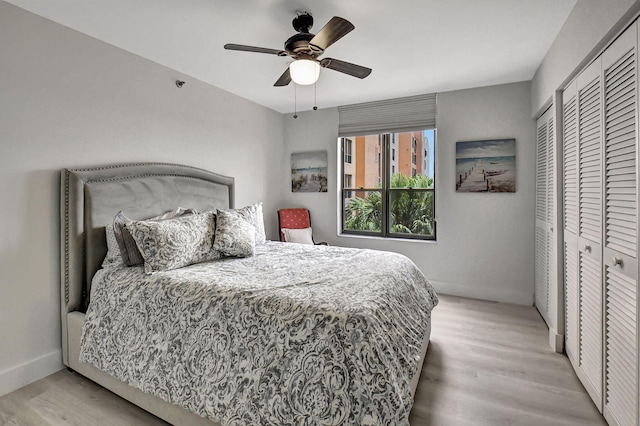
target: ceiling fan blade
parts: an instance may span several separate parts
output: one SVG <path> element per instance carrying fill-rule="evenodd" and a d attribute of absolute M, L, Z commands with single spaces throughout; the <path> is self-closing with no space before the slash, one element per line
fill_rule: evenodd
<path fill-rule="evenodd" d="M 291 77 L 289 68 L 287 67 L 285 71 L 276 82 L 274 86 L 278 87 L 287 86 L 291 81 Z"/>
<path fill-rule="evenodd" d="M 234 44 L 225 44 L 224 47 L 225 49 L 230 50 L 242 51 L 260 53 L 270 54 L 274 54 L 280 56 L 286 56 L 287 54 L 285 51 L 281 50 L 266 48 L 251 46 L 242 45 Z"/>
<path fill-rule="evenodd" d="M 309 41 L 309 45 L 312 50 L 323 51 L 338 40 L 347 34 L 355 28 L 353 24 L 345 19 L 335 16 Z"/>
<path fill-rule="evenodd" d="M 340 60 L 329 58 L 325 58 L 320 61 L 320 65 L 325 68 L 331 69 L 340 72 L 362 79 L 368 76 L 372 71 L 372 69 Z"/>

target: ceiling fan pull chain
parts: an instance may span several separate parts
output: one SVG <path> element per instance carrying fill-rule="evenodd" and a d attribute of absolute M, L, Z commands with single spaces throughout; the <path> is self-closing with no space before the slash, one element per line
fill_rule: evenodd
<path fill-rule="evenodd" d="M 294 84 L 294 113 L 293 118 L 296 119 L 298 118 L 297 111 L 297 86 L 298 85 Z"/>
<path fill-rule="evenodd" d="M 314 84 L 314 103 L 313 110 L 316 111 L 318 109 L 317 104 L 317 80 Z"/>

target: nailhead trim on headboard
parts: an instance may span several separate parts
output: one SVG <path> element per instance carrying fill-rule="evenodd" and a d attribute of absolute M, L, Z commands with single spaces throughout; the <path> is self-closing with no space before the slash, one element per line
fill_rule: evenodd
<path fill-rule="evenodd" d="M 65 179 L 65 240 L 65 244 L 64 248 L 65 252 L 65 304 L 68 305 L 69 301 L 69 172 L 67 169 Z"/>
<path fill-rule="evenodd" d="M 197 170 L 205 170 L 194 166 L 188 166 L 180 164 L 175 163 L 157 162 L 151 163 L 133 163 L 113 165 L 96 167 L 73 169 L 69 170 L 74 172 L 93 171 L 113 169 L 126 167 L 145 166 L 156 166 L 154 165 L 163 166 L 174 166 L 183 168 L 187 168 Z"/>
<path fill-rule="evenodd" d="M 188 179 L 192 179 L 206 181 L 208 180 L 192 176 L 177 174 L 154 173 L 152 174 L 146 174 L 126 176 L 111 178 L 107 179 L 95 180 L 84 182 L 88 184 L 93 183 L 99 183 L 112 182 L 131 179 L 136 179 L 148 177 L 156 177 L 160 176 L 167 177 L 180 177 Z"/>

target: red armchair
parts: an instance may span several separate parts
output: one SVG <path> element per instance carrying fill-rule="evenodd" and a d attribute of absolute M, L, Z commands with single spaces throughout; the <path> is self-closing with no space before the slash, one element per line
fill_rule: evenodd
<path fill-rule="evenodd" d="M 310 216 L 309 210 L 305 208 L 289 208 L 278 210 L 278 216 L 280 241 L 285 242 L 294 242 L 321 245 L 328 245 L 323 242 L 316 243 L 313 239 Z"/>

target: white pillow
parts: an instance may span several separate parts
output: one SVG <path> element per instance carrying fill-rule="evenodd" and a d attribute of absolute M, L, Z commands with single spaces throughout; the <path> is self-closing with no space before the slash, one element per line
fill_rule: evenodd
<path fill-rule="evenodd" d="M 306 244 L 314 244 L 312 237 L 312 229 L 310 226 L 309 228 L 295 229 L 283 228 L 282 231 L 284 235 L 286 243 L 287 242 Z"/>

